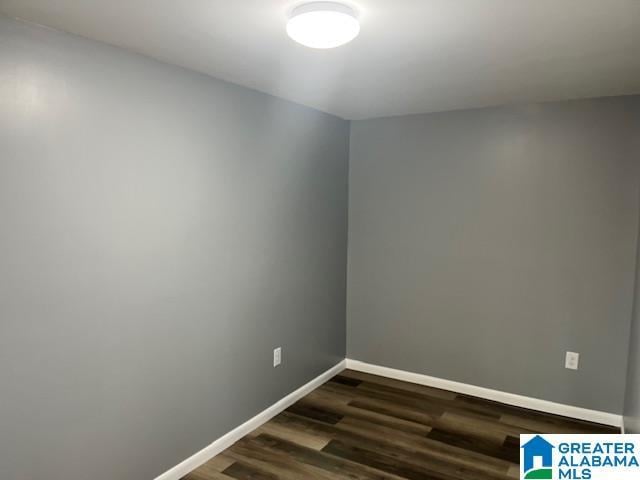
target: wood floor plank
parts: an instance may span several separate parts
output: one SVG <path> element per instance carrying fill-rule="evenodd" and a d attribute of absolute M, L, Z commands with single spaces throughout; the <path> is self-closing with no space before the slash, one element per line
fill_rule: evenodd
<path fill-rule="evenodd" d="M 341 375 L 337 375 L 330 380 L 332 381 L 354 387 L 356 387 L 362 383 L 362 380 L 346 376 L 339 374 Z"/>
<path fill-rule="evenodd" d="M 448 404 L 444 403 L 442 399 L 415 394 L 390 387 L 372 384 L 364 382 L 357 387 L 352 387 L 331 381 L 321 387 L 326 390 L 331 390 L 350 395 L 355 399 L 362 398 L 371 399 L 375 399 L 392 403 L 398 406 L 416 408 L 428 411 L 443 413 Z"/>
<path fill-rule="evenodd" d="M 514 449 L 509 445 L 505 446 L 504 444 L 497 445 L 493 442 L 480 440 L 476 437 L 468 436 L 462 436 L 448 431 L 435 428 L 427 435 L 427 438 L 481 454 L 496 458 L 502 459 L 508 462 L 517 463 L 519 460 L 519 448 Z"/>
<path fill-rule="evenodd" d="M 302 446 L 317 450 L 321 450 L 332 438 L 332 436 L 316 430 L 310 431 L 305 430 L 305 427 L 286 422 L 285 414 L 281 414 L 258 429 L 256 433 L 259 435 L 264 434 L 272 435 L 285 440 L 290 441 Z"/>
<path fill-rule="evenodd" d="M 501 412 L 496 411 L 486 405 L 480 403 L 476 404 L 459 401 L 457 395 L 453 400 L 424 396 L 416 393 L 408 392 L 392 387 L 363 382 L 357 389 L 369 392 L 375 398 L 394 400 L 400 404 L 421 408 L 423 405 L 427 405 L 449 411 L 455 411 L 480 418 L 486 418 L 497 419 L 501 416 Z"/>
<path fill-rule="evenodd" d="M 322 451 L 367 465 L 412 480 L 428 479 L 433 480 L 505 480 L 508 469 L 501 473 L 480 471 L 463 465 L 446 462 L 413 452 L 402 452 L 395 449 L 390 449 L 386 446 L 373 449 L 371 443 L 363 444 L 340 438 L 329 443 Z"/>
<path fill-rule="evenodd" d="M 310 465 L 292 461 L 290 457 L 261 448 L 259 443 L 256 443 L 255 438 L 250 439 L 244 439 L 238 442 L 231 447 L 228 452 L 235 460 L 251 467 L 266 474 L 271 474 L 282 480 L 299 480 L 303 478 L 312 478 L 320 480 L 336 480 L 336 475 L 330 474 L 323 470 Z"/>
<path fill-rule="evenodd" d="M 235 461 L 223 454 L 220 454 L 207 462 L 202 466 L 219 472 L 223 471 L 227 468 Z"/>
<path fill-rule="evenodd" d="M 312 394 L 300 401 L 304 403 L 309 403 L 318 407 L 327 409 L 345 417 L 358 418 L 376 424 L 399 429 L 407 432 L 426 435 L 431 430 L 430 426 L 387 415 L 341 403 L 335 403 L 325 399 L 322 394 L 319 397 Z"/>
<path fill-rule="evenodd" d="M 514 465 L 509 469 L 508 473 L 508 477 L 514 479 L 519 479 L 521 478 L 520 471 L 520 465 L 518 464 L 519 465 Z"/>
<path fill-rule="evenodd" d="M 344 417 L 327 409 L 299 402 L 297 403 L 288 408 L 287 411 L 303 416 L 315 419 L 324 423 L 336 424 Z"/>
<path fill-rule="evenodd" d="M 393 434 L 389 432 L 385 435 L 377 435 L 377 430 L 371 428 L 367 429 L 365 425 L 354 425 L 354 422 L 346 423 L 337 424 L 335 438 L 348 441 L 367 448 L 372 451 L 384 454 L 391 453 L 396 456 L 429 458 L 431 462 L 442 462 L 454 467 L 468 468 L 494 474 L 502 474 L 507 471 L 510 465 L 508 461 L 437 440 L 426 437 L 417 437 L 406 434 Z"/>
<path fill-rule="evenodd" d="M 482 405 L 484 409 L 488 410 L 500 416 L 502 422 L 507 423 L 515 418 L 524 420 L 517 425 L 522 428 L 527 428 L 526 425 L 540 424 L 544 428 L 552 428 L 555 426 L 568 431 L 559 433 L 593 433 L 612 434 L 619 433 L 619 429 L 615 427 L 560 416 L 518 407 L 506 405 L 496 402 L 469 396 L 459 395 L 454 402 L 459 403 L 463 403 L 467 405 Z M 528 428 L 533 431 L 539 431 L 538 428 Z M 550 431 L 546 433 L 554 433 Z"/>
<path fill-rule="evenodd" d="M 220 454 L 196 469 L 184 478 L 186 480 L 229 480 L 229 477 L 220 473 L 234 463 L 234 460 L 224 454 Z"/>
<path fill-rule="evenodd" d="M 184 480 L 232 480 L 233 477 L 228 476 L 223 473 L 213 470 L 198 468 L 181 479 Z"/>
<path fill-rule="evenodd" d="M 278 478 L 276 475 L 266 472 L 241 462 L 235 462 L 224 471 L 224 474 L 229 476 L 238 480 L 277 480 Z"/>
<path fill-rule="evenodd" d="M 482 419 L 459 414 L 459 413 L 446 412 L 433 422 L 433 428 L 437 428 L 462 436 L 468 436 L 477 438 L 483 441 L 492 441 L 496 444 L 502 444 L 508 435 L 518 435 L 522 433 L 534 433 L 519 427 L 513 426 L 500 423 L 493 420 Z"/>
<path fill-rule="evenodd" d="M 313 400 L 320 403 L 337 407 L 346 406 L 354 399 L 353 395 L 336 392 L 330 389 L 327 389 L 322 386 L 298 401 L 298 403 L 304 403 Z"/>
<path fill-rule="evenodd" d="M 416 389 L 419 391 L 413 391 L 396 384 L 380 384 L 379 382 L 363 381 L 357 386 L 360 389 L 369 391 L 389 393 L 402 396 L 404 398 L 413 398 L 421 401 L 430 400 L 450 402 L 454 400 L 457 396 L 455 393 L 442 391 L 437 391 L 437 394 L 430 391 L 427 395 L 420 389 Z"/>
<path fill-rule="evenodd" d="M 620 433 L 615 428 L 506 405 L 478 398 L 354 371 L 346 370 L 327 382 L 213 459 L 187 475 L 184 480 L 511 480 L 519 477 L 519 435 L 526 433 Z"/>
<path fill-rule="evenodd" d="M 445 412 L 441 410 L 429 411 L 422 409 L 417 409 L 395 405 L 391 402 L 367 398 L 362 397 L 352 401 L 349 405 L 354 407 L 407 421 L 416 423 L 431 427 L 436 419 L 441 417 Z"/>
<path fill-rule="evenodd" d="M 367 466 L 395 475 L 404 479 L 415 480 L 438 480 L 442 477 L 437 477 L 431 474 L 431 472 L 423 471 L 416 467 L 406 464 L 386 455 L 379 455 L 361 448 L 338 441 L 331 441 L 323 451 L 352 461 Z"/>
<path fill-rule="evenodd" d="M 347 395 L 351 395 L 356 399 L 377 400 L 391 403 L 398 407 L 418 409 L 436 414 L 441 414 L 446 411 L 454 412 L 482 419 L 499 420 L 501 413 L 484 404 L 476 404 L 459 402 L 455 399 L 449 400 L 408 392 L 392 387 L 364 382 L 356 388 L 330 381 L 321 387 L 324 391 L 333 391 Z"/>
<path fill-rule="evenodd" d="M 335 434 L 337 431 L 335 425 L 331 425 L 320 422 L 311 418 L 285 411 L 273 419 L 272 422 L 277 424 L 282 427 L 296 431 L 300 431 L 319 436 L 323 438 L 333 439 Z"/>
<path fill-rule="evenodd" d="M 563 434 L 598 433 L 619 433 L 613 428 L 595 424 L 590 427 L 579 422 L 565 419 L 540 416 L 532 416 L 528 418 L 523 416 L 510 415 L 502 415 L 499 420 L 503 424 L 515 426 L 538 432 Z"/>
<path fill-rule="evenodd" d="M 328 454 L 324 452 L 308 449 L 284 440 L 266 435 L 261 435 L 255 440 L 262 444 L 265 448 L 272 449 L 285 453 L 297 461 L 318 467 L 338 475 L 346 475 L 349 479 L 356 480 L 402 480 L 400 477 L 377 470 L 368 466 L 352 462 L 345 459 Z"/>

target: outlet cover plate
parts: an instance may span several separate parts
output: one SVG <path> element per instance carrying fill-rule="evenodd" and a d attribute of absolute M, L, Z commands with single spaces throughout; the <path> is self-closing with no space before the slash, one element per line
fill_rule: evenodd
<path fill-rule="evenodd" d="M 274 368 L 279 366 L 282 362 L 282 351 L 281 347 L 280 347 L 273 349 L 273 366 Z"/>
<path fill-rule="evenodd" d="M 574 370 L 578 370 L 579 364 L 579 353 L 573 352 L 566 352 L 565 364 L 565 368 Z"/>

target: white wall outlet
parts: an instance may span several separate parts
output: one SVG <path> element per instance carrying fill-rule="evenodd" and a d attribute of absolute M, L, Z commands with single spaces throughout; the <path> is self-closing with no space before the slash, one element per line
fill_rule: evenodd
<path fill-rule="evenodd" d="M 565 368 L 574 370 L 578 370 L 579 362 L 579 353 L 573 352 L 566 352 L 565 364 Z"/>
<path fill-rule="evenodd" d="M 282 363 L 282 349 L 283 348 L 279 347 L 273 350 L 273 366 L 274 368 L 278 366 Z"/>

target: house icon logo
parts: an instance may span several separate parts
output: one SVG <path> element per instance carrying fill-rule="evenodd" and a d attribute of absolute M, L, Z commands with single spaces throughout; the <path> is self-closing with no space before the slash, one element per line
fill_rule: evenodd
<path fill-rule="evenodd" d="M 542 437 L 537 435 L 521 447 L 523 450 L 522 468 L 521 473 L 523 479 L 538 479 L 553 480 L 553 452 L 554 446 Z"/>

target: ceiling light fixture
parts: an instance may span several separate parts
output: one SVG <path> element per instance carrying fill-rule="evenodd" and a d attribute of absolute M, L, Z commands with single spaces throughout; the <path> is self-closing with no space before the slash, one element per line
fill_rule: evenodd
<path fill-rule="evenodd" d="M 355 12 L 352 8 L 340 3 L 319 1 L 304 4 L 294 9 L 287 25 L 287 32 L 290 37 L 297 42 L 308 47 L 318 49 L 326 49 L 338 47 L 351 41 L 360 33 L 360 25 Z"/>

